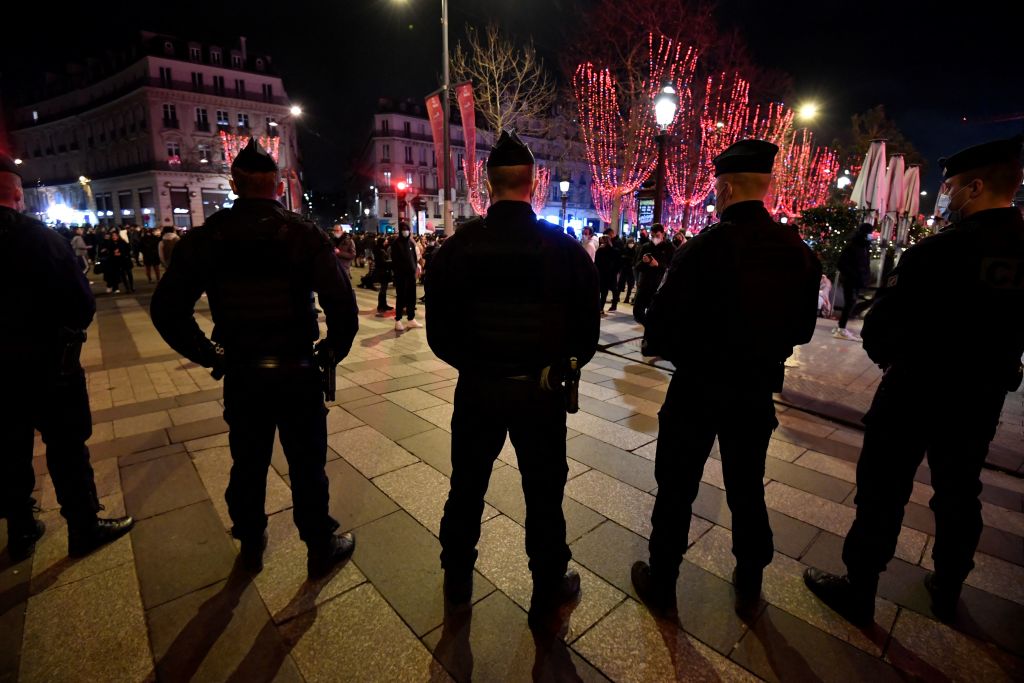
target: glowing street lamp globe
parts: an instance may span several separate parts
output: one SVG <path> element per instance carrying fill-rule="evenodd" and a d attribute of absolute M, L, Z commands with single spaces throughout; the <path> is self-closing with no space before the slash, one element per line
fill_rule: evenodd
<path fill-rule="evenodd" d="M 301 116 L 304 110 L 298 105 L 292 105 L 290 108 L 290 114 L 293 116 Z"/>
<path fill-rule="evenodd" d="M 656 124 L 664 131 L 669 127 L 675 118 L 678 109 L 679 99 L 677 92 L 672 84 L 666 83 L 661 89 L 655 97 L 654 106 Z"/>
<path fill-rule="evenodd" d="M 570 180 L 563 180 L 559 182 L 559 188 L 562 194 L 567 194 L 570 188 Z"/>

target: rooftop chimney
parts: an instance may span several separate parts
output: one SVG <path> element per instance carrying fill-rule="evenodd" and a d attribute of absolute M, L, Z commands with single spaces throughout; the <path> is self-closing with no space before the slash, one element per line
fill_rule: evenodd
<path fill-rule="evenodd" d="M 241 54 L 243 65 L 247 63 L 247 59 L 246 36 L 240 36 L 240 44 Z"/>

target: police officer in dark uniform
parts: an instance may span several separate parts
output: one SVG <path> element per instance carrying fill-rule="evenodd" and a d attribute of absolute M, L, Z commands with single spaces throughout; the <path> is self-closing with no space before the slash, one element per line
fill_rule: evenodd
<path fill-rule="evenodd" d="M 352 533 L 337 534 L 338 523 L 328 514 L 328 481 L 324 470 L 326 458 L 326 413 L 317 366 L 334 373 L 334 365 L 348 353 L 358 327 L 355 296 L 325 233 L 276 201 L 285 192 L 275 161 L 252 139 L 232 164 L 232 187 L 239 197 L 231 208 L 213 214 L 203 226 L 189 231 L 176 248 L 173 262 L 153 295 L 151 312 L 154 325 L 170 346 L 185 357 L 225 377 L 224 401 L 233 465 L 226 495 L 233 536 L 241 541 L 241 561 L 252 571 L 260 571 L 266 540 L 265 491 L 275 431 L 279 434 L 289 465 L 296 527 L 308 548 L 308 573 L 315 578 L 349 557 L 355 545 Z M 203 292 L 207 293 L 215 326 L 211 342 L 196 324 L 193 307 Z M 314 291 L 327 318 L 328 336 L 313 347 L 319 335 Z"/>
<path fill-rule="evenodd" d="M 791 228 L 775 222 L 763 205 L 778 147 L 762 140 L 737 141 L 713 160 L 716 176 L 715 191 L 722 220 L 679 248 L 647 314 L 644 354 L 661 356 L 677 365 L 659 419 L 655 472 L 658 487 L 649 545 L 650 563 L 638 562 L 632 568 L 632 580 L 640 598 L 658 613 L 675 610 L 678 571 L 687 543 L 692 507 L 706 461 L 718 436 L 728 505 L 732 513 L 737 613 L 747 617 L 758 604 L 763 568 L 773 560 L 773 544 L 762 484 L 768 440 L 777 424 L 772 393 L 781 390 L 784 362 L 792 353 L 793 347 L 811 340 L 815 326 L 821 267 L 815 255 Z"/>
<path fill-rule="evenodd" d="M 38 429 L 46 446 L 47 468 L 68 527 L 68 549 L 71 556 L 81 556 L 127 533 L 134 523 L 131 517 L 98 519 L 99 503 L 86 442 L 91 435 L 92 425 L 85 376 L 79 362 L 79 353 L 95 311 L 94 297 L 68 241 L 36 220 L 22 214 L 25 205 L 19 169 L 10 157 L 0 152 L 0 252 L 9 281 L 0 291 L 0 351 L 5 363 L 0 402 L 0 515 L 8 519 L 8 551 L 14 562 L 26 558 L 46 527 L 34 517 L 33 432 Z"/>
<path fill-rule="evenodd" d="M 862 331 L 866 353 L 885 371 L 865 420 L 865 435 L 857 472 L 856 517 L 844 543 L 843 558 L 848 573 L 843 578 L 809 568 L 804 577 L 811 591 L 858 626 L 872 623 L 878 577 L 893 556 L 915 473 L 927 453 L 934 493 L 930 503 L 935 519 L 934 572 L 925 579 L 935 615 L 944 621 L 954 619 L 963 582 L 973 567 L 973 557 L 982 530 L 980 473 L 997 426 L 1005 396 L 1021 384 L 1021 357 L 1024 352 L 1024 219 L 1011 202 L 1022 181 L 1021 137 L 974 146 L 941 161 L 951 227 L 906 250 L 867 316 Z M 933 346 L 917 344 L 919 330 L 939 324 L 943 327 L 942 343 Z"/>
<path fill-rule="evenodd" d="M 440 532 L 446 599 L 455 605 L 469 602 L 484 498 L 493 464 L 508 434 L 517 453 L 527 509 L 526 548 L 534 583 L 529 623 L 542 626 L 555 609 L 577 598 L 580 589 L 579 575 L 566 569 L 571 555 L 566 543 L 562 499 L 568 470 L 566 459 L 566 395 L 559 387 L 574 361 L 578 370 L 594 356 L 599 336 L 599 298 L 597 270 L 580 244 L 534 215 L 530 202 L 535 183 L 534 156 L 514 132 L 502 131 L 487 161 L 488 187 L 492 203 L 485 218 L 468 221 L 435 252 L 427 278 L 427 334 L 429 346 L 442 359 L 459 370 L 452 422 L 452 478 Z"/>
<path fill-rule="evenodd" d="M 659 223 L 652 225 L 650 240 L 640 246 L 636 266 L 638 279 L 633 311 L 634 318 L 638 323 L 645 324 L 647 310 L 663 277 L 671 262 L 675 249 L 672 243 L 665 239 L 665 228 Z"/>

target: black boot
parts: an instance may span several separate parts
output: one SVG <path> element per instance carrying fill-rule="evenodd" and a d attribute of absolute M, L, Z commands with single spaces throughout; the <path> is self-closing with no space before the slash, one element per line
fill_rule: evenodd
<path fill-rule="evenodd" d="M 760 600 L 763 572 L 761 568 L 753 569 L 743 568 L 738 566 L 733 570 L 732 581 L 734 586 L 735 596 L 734 608 L 737 615 L 745 619 L 749 619 L 755 617 L 760 604 Z"/>
<path fill-rule="evenodd" d="M 443 589 L 445 600 L 452 606 L 460 606 L 467 605 L 471 602 L 473 587 L 473 577 L 472 573 L 456 572 L 446 570 L 444 578 Z"/>
<path fill-rule="evenodd" d="M 119 538 L 129 532 L 135 523 L 133 517 L 128 516 L 120 518 L 102 519 L 98 518 L 83 525 L 69 523 L 68 534 L 68 555 L 74 557 L 83 557 L 98 548 Z"/>
<path fill-rule="evenodd" d="M 632 565 L 631 576 L 633 586 L 640 600 L 657 616 L 666 616 L 677 612 L 676 590 L 674 582 L 670 585 L 663 581 L 656 581 L 652 575 L 650 566 L 646 562 L 638 561 Z"/>
<path fill-rule="evenodd" d="M 931 607 L 934 614 L 939 620 L 947 623 L 955 621 L 957 608 L 962 590 L 962 582 L 952 581 L 945 578 L 940 574 L 931 571 L 924 579 L 924 584 L 932 599 Z"/>
<path fill-rule="evenodd" d="M 873 585 L 866 583 L 852 582 L 848 576 L 838 576 L 809 567 L 804 573 L 805 584 L 819 599 L 853 624 L 864 629 L 874 623 L 874 601 L 877 584 Z"/>
<path fill-rule="evenodd" d="M 43 535 L 46 528 L 43 522 L 30 515 L 23 520 L 8 519 L 8 552 L 12 562 L 17 563 L 26 559 L 32 554 L 35 544 Z"/>
<path fill-rule="evenodd" d="M 350 531 L 340 534 L 333 534 L 326 542 L 309 546 L 307 560 L 307 572 L 310 579 L 321 578 L 329 573 L 335 566 L 344 562 L 350 558 L 355 548 L 355 537 Z"/>
<path fill-rule="evenodd" d="M 580 577 L 576 570 L 570 569 L 561 577 L 553 582 L 543 581 L 539 583 L 535 580 L 528 617 L 528 623 L 531 628 L 539 628 L 547 625 L 548 620 L 557 615 L 561 608 L 575 604 L 579 599 L 581 594 Z"/>
<path fill-rule="evenodd" d="M 239 558 L 243 568 L 248 572 L 256 574 L 262 571 L 263 567 L 263 556 L 267 543 L 267 534 L 265 530 L 261 536 L 250 539 L 241 539 L 241 544 Z"/>

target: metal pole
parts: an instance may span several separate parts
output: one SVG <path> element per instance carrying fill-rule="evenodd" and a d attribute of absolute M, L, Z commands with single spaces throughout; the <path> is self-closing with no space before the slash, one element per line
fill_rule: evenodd
<path fill-rule="evenodd" d="M 444 190 L 443 213 L 445 235 L 452 235 L 454 231 L 452 219 L 452 211 L 450 190 L 453 184 L 450 175 L 451 168 L 450 111 L 449 39 L 448 22 L 448 0 L 441 0 L 442 10 L 443 83 L 442 88 L 443 138 L 443 174 Z"/>
<path fill-rule="evenodd" d="M 653 214 L 653 223 L 661 223 L 662 219 L 662 210 L 665 181 L 665 163 L 666 141 L 667 135 L 663 130 L 656 138 L 658 146 L 658 152 L 656 176 L 655 198 Z"/>
<path fill-rule="evenodd" d="M 563 229 L 565 228 L 565 224 L 567 212 L 567 193 L 563 192 L 561 198 L 560 228 Z"/>

